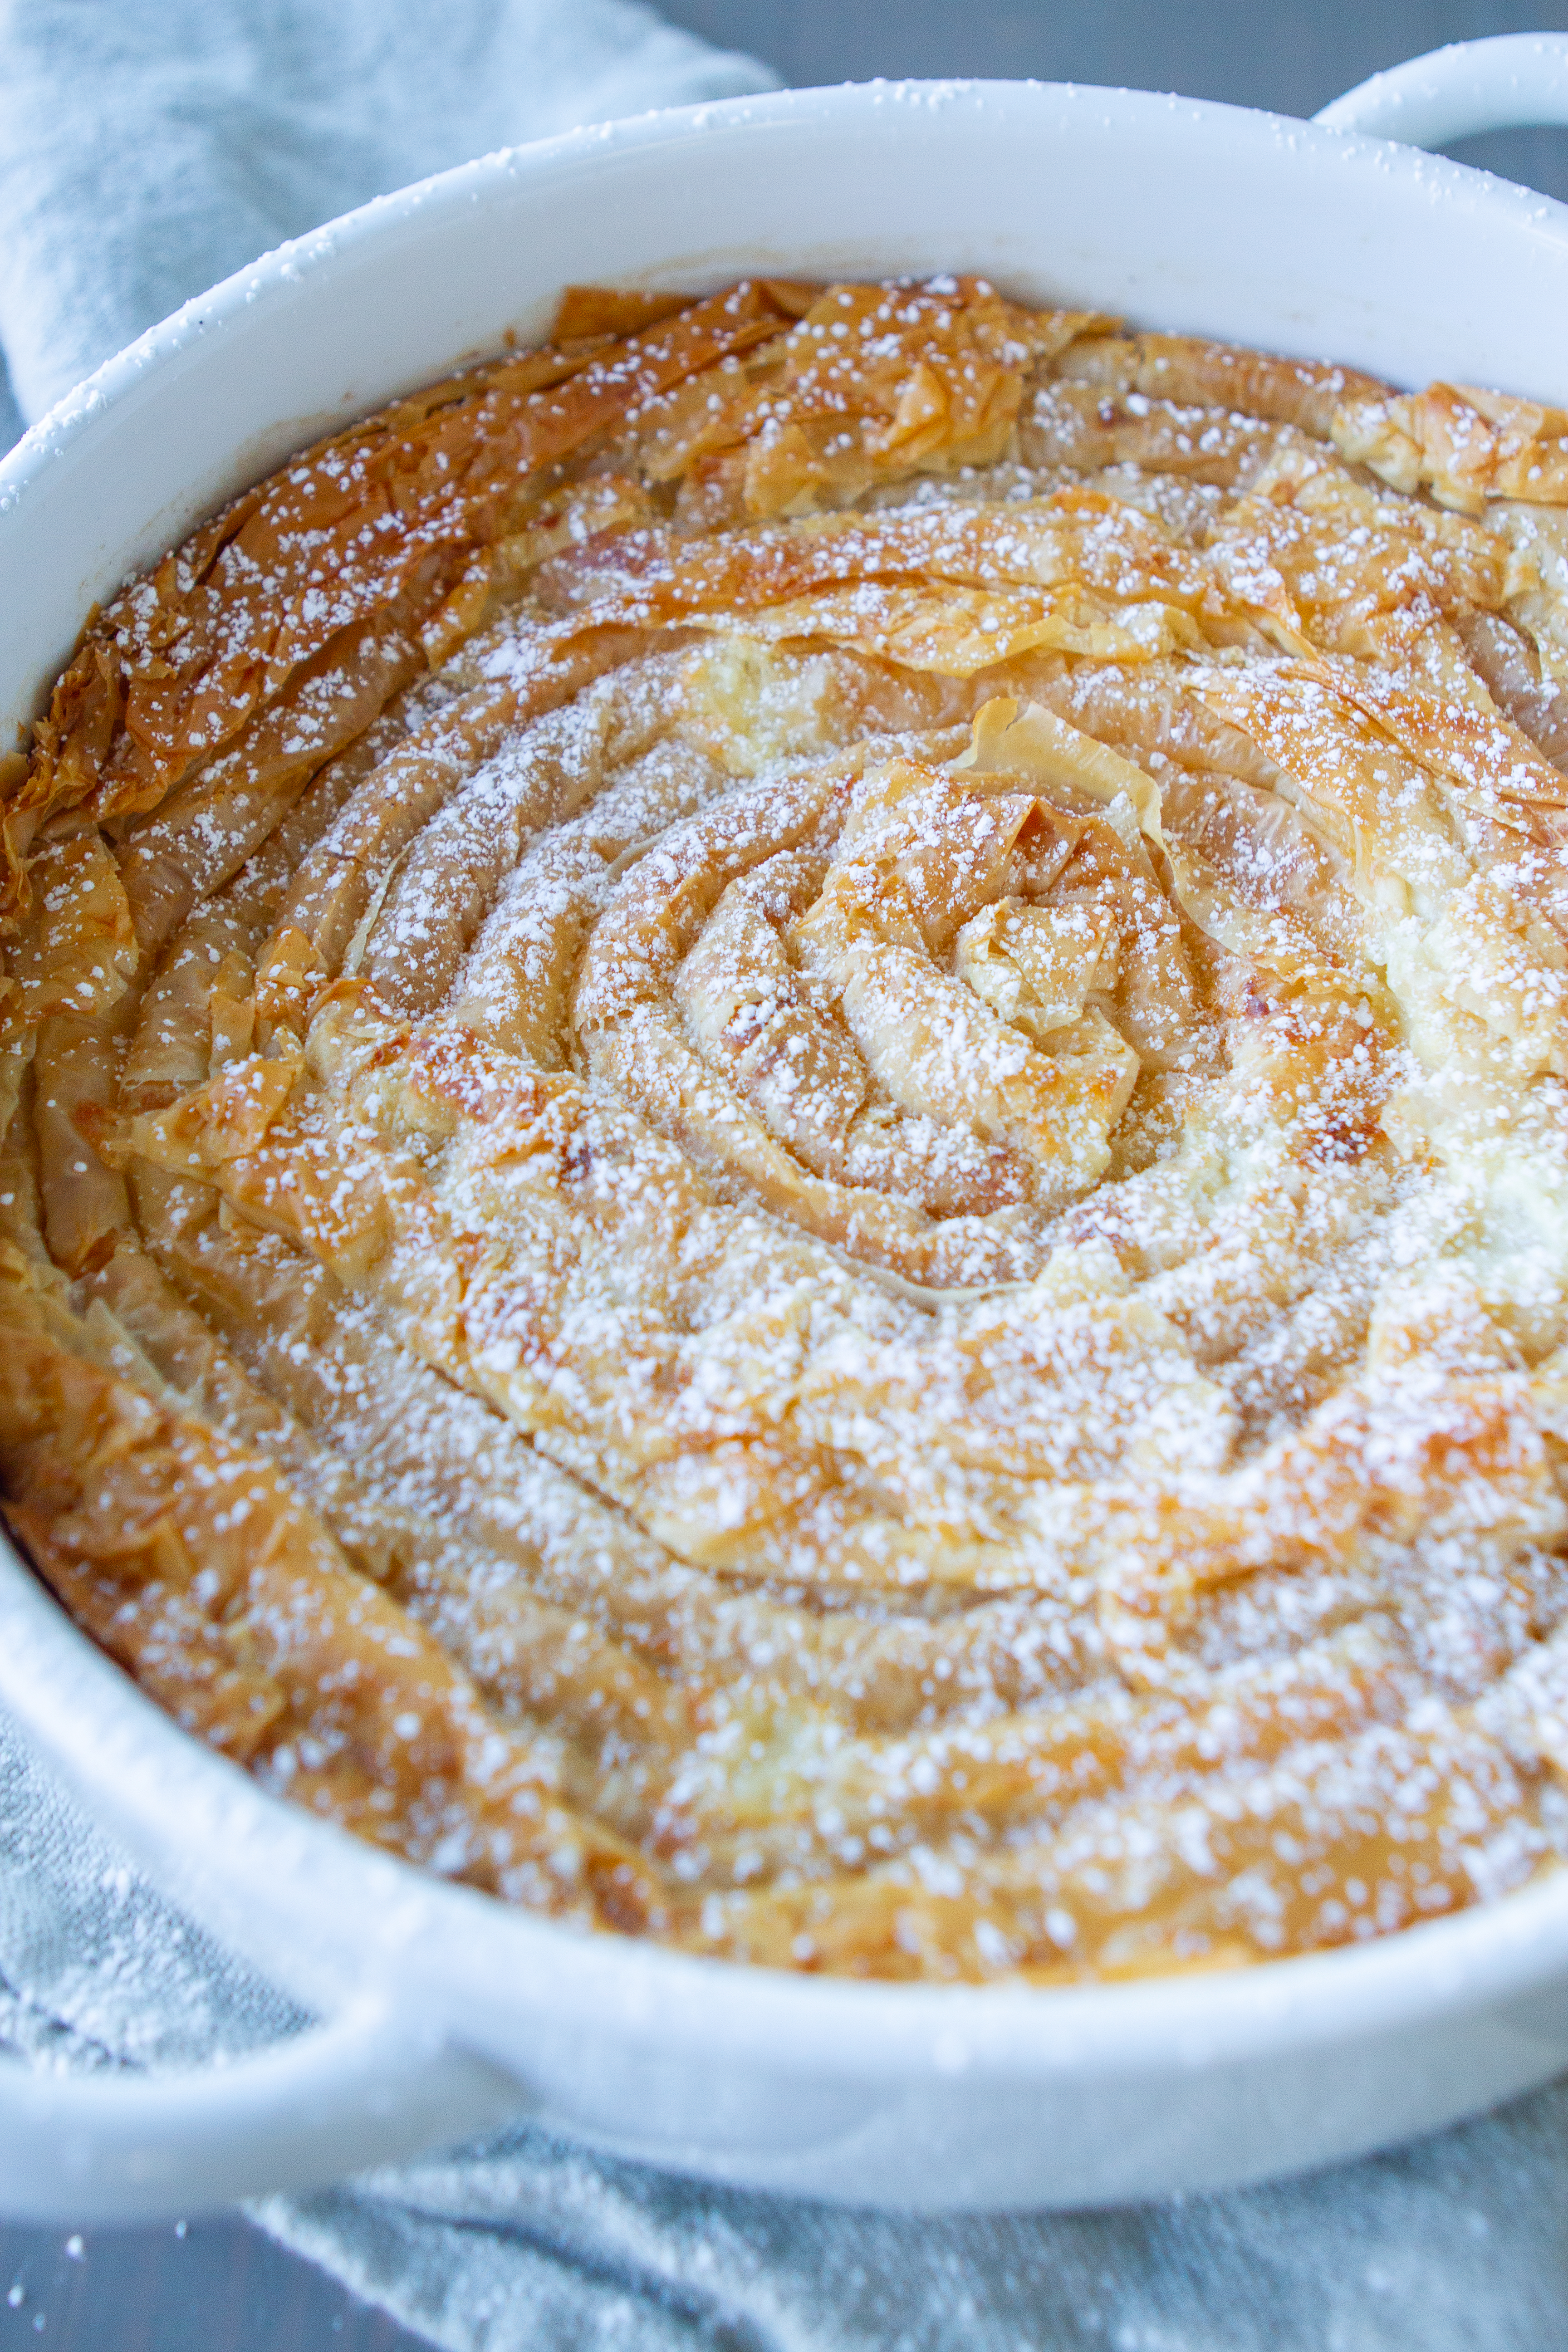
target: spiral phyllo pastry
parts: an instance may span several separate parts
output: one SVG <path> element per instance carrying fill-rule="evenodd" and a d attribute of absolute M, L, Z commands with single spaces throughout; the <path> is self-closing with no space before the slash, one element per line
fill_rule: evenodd
<path fill-rule="evenodd" d="M 6 788 L 0 1469 L 9 1526 L 62 1604 L 160 1703 L 272 1790 L 434 1870 L 571 1920 L 772 1965 L 894 1977 L 1069 1979 L 1245 1961 L 1371 1936 L 1507 1891 L 1557 1861 L 1568 1757 L 1568 415 L 1461 386 L 1404 396 L 1361 375 L 1011 304 L 977 279 L 868 286 L 748 283 L 705 299 L 572 292 L 550 345 L 439 384 L 317 447 L 240 499 L 97 614 Z"/>

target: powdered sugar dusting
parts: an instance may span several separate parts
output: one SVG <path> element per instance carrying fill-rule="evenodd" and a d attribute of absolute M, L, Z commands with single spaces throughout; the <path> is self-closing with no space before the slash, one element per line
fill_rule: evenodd
<path fill-rule="evenodd" d="M 58 693 L 26 793 L 37 842 L 16 898 L 5 1475 L 17 1524 L 61 1595 L 169 1706 L 275 1786 L 435 1867 L 569 1918 L 800 1969 L 1051 1980 L 1242 1961 L 1373 1935 L 1511 1888 L 1554 1859 L 1568 1698 L 1568 917 L 1552 691 L 1568 681 L 1554 413 L 1489 394 L 1403 397 L 1354 374 L 1016 307 L 977 278 L 880 287 L 744 286 L 664 318 L 648 298 L 581 294 L 559 347 L 458 380 L 294 464 L 124 593 Z"/>

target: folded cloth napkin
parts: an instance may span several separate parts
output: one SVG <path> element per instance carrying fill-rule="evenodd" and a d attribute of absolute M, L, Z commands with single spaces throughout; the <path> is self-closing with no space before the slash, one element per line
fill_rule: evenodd
<path fill-rule="evenodd" d="M 1568 2264 L 1568 2084 L 1405 2150 L 1282 2184 L 1115 2212 L 943 2218 L 882 2215 L 710 2188 L 583 2152 L 531 2126 L 518 2126 L 468 2148 L 310 2196 L 266 2198 L 251 2210 L 262 2227 L 445 2352 L 1559 2352 Z M 187 2065 L 299 2029 L 300 2014 L 161 1902 L 0 1724 L 0 2039 L 40 2066 Z"/>
<path fill-rule="evenodd" d="M 587 2155 L 525 2126 L 465 2151 L 307 2198 L 269 2198 L 253 2209 L 261 2225 L 448 2352 L 1546 2352 L 1561 2344 L 1568 2239 L 1568 2087 L 1411 2149 L 1281 2186 L 1110 2214 L 910 2221 L 711 2189 Z M 622 0 L 0 0 L 0 331 L 21 426 L 132 335 L 263 248 L 378 193 L 496 145 L 646 107 L 760 89 L 773 79 L 751 60 L 717 52 Z M 0 2044 L 39 2067 L 181 2066 L 258 2046 L 304 2022 L 289 2004 L 170 1910 L 77 1811 L 12 1730 L 0 1722 Z"/>

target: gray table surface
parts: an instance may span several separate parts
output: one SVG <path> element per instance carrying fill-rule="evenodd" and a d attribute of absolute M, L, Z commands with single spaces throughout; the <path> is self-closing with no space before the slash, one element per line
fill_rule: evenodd
<path fill-rule="evenodd" d="M 1344 0 L 1106 0 L 1093 7 L 1061 0 L 664 0 L 665 15 L 719 43 L 750 49 L 798 87 L 881 76 L 1025 76 L 1157 88 L 1306 116 L 1373 71 L 1450 40 L 1515 31 L 1568 29 L 1568 5 L 1530 5 L 1530 0 L 1382 0 L 1375 8 Z M 84 2231 L 0 2226 L 0 2352 L 43 2344 L 65 2352 L 417 2352 L 420 2341 L 235 2217 L 151 2229 Z M 1526 131 L 1462 142 L 1454 153 L 1568 199 L 1568 131 Z"/>

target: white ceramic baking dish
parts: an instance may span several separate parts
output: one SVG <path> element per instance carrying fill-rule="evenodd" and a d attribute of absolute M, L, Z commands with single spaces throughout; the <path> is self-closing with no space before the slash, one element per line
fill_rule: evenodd
<path fill-rule="evenodd" d="M 1476 2110 L 1568 2065 L 1568 1878 L 1373 1945 L 1225 1975 L 1070 1990 L 905 1988 L 789 1978 L 576 1935 L 422 1874 L 282 1804 L 177 1729 L 90 1645 L 8 1550 L 0 1560 L 0 1700 L 162 1889 L 324 2021 L 282 2049 L 185 2079 L 67 2079 L 0 2065 L 0 2209 L 75 2221 L 183 2211 L 264 2188 L 318 2182 L 531 2108 L 574 2135 L 710 2178 L 847 2200 L 942 2208 L 1092 2203 L 1240 2181 L 1369 2149 Z M 1404 383 L 1454 375 L 1568 400 L 1568 209 L 1380 138 L 1149 94 L 1056 86 L 910 84 L 798 93 L 658 115 L 488 159 L 381 202 L 258 263 L 142 340 L 40 425 L 0 469 L 0 741 L 32 715 L 89 606 L 233 491 L 314 435 L 516 335 L 539 336 L 563 282 L 597 279 L 706 288 L 758 268 L 823 275 L 979 268 L 1024 297 L 1113 308 L 1139 320 L 1356 363 Z M 1436 136 L 1565 112 L 1568 39 L 1446 52 L 1339 104 L 1339 123 Z"/>

